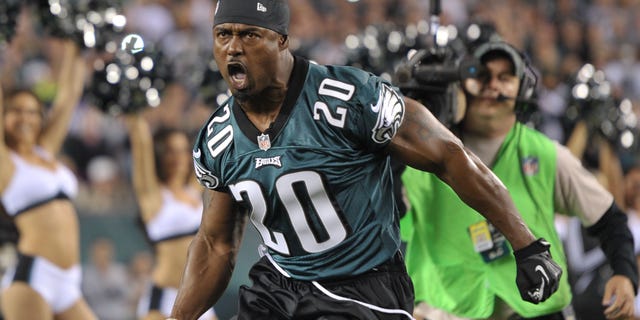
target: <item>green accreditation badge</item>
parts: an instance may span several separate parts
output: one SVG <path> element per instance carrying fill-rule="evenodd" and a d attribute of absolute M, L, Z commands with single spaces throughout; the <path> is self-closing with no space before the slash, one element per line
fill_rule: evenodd
<path fill-rule="evenodd" d="M 490 262 L 498 259 L 506 255 L 509 251 L 505 237 L 491 224 L 486 221 L 482 221 L 469 226 L 468 230 L 474 247 L 474 250 L 480 254 L 485 262 Z"/>

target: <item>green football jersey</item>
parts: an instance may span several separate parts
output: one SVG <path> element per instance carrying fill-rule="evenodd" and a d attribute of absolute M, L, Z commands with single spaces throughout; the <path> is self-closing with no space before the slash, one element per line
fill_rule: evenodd
<path fill-rule="evenodd" d="M 404 103 L 399 93 L 381 78 L 352 67 L 338 66 L 320 66 L 297 56 L 286 96 L 278 117 L 266 132 L 259 132 L 232 97 L 215 111 L 201 131 L 194 146 L 194 159 L 197 178 L 208 188 L 228 193 L 251 212 L 250 220 L 257 229 L 274 260 L 295 279 L 314 280 L 356 275 L 367 271 L 391 258 L 399 248 L 398 214 L 392 192 L 393 186 L 389 157 L 382 151 L 396 133 L 404 115 Z"/>

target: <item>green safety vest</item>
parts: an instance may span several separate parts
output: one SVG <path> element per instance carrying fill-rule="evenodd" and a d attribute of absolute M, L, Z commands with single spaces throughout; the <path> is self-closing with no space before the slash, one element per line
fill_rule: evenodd
<path fill-rule="evenodd" d="M 522 300 L 516 285 L 516 268 L 514 256 L 511 252 L 491 262 L 485 262 L 475 250 L 468 230 L 469 226 L 486 219 L 463 202 L 449 186 L 432 174 L 408 168 L 402 177 L 411 205 L 410 210 L 401 221 L 402 239 L 408 242 L 406 257 L 408 271 L 414 283 L 417 302 L 423 301 L 432 306 L 460 316 L 472 318 L 486 318 L 492 314 L 497 295 L 516 312 L 525 317 L 534 317 L 560 311 L 571 302 L 571 294 L 567 274 L 566 261 L 561 242 L 554 227 L 554 186 L 556 174 L 556 148 L 553 142 L 542 134 L 523 125 L 517 123 L 508 134 L 500 149 L 492 170 L 506 186 L 525 222 L 536 237 L 542 237 L 551 243 L 552 258 L 564 269 L 558 291 L 546 301 L 537 305 Z"/>

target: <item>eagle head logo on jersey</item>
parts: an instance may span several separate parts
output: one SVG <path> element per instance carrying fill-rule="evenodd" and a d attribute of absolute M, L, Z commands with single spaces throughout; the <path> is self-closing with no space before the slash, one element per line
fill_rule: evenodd
<path fill-rule="evenodd" d="M 214 189 L 218 187 L 220 183 L 218 178 L 212 174 L 209 170 L 205 169 L 195 158 L 194 160 L 194 168 L 195 174 L 199 182 L 206 188 L 210 189 Z"/>
<path fill-rule="evenodd" d="M 380 92 L 377 104 L 380 107 L 376 124 L 372 131 L 372 139 L 377 143 L 385 143 L 392 139 L 395 135 L 403 119 L 404 113 L 404 102 L 397 92 L 387 85 L 383 84 L 380 89 Z"/>

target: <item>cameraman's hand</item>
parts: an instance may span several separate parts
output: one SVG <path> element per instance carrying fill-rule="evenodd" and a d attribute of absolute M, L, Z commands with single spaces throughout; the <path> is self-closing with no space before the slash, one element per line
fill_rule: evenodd
<path fill-rule="evenodd" d="M 606 284 L 602 302 L 605 307 L 604 314 L 607 319 L 624 319 L 633 318 L 634 312 L 634 307 L 635 295 L 632 282 L 626 276 L 620 275 L 613 275 Z"/>
<path fill-rule="evenodd" d="M 536 304 L 544 301 L 552 295 L 558 288 L 559 281 L 562 274 L 562 270 L 558 264 L 553 260 L 549 251 L 550 245 L 544 239 L 540 238 L 524 248 L 514 251 L 517 268 L 517 273 L 516 282 L 521 296 L 523 300 Z"/>

